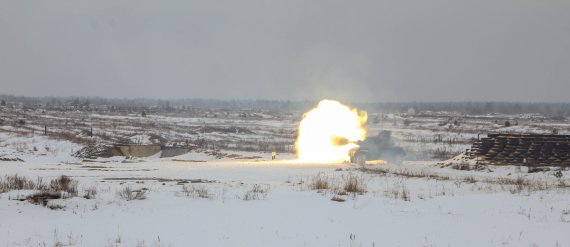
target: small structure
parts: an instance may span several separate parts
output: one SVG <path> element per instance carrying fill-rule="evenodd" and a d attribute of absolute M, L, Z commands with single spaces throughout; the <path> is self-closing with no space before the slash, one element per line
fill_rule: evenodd
<path fill-rule="evenodd" d="M 536 166 L 547 166 L 570 167 L 570 135 L 550 135 L 528 134 L 488 134 L 488 138 L 482 138 L 474 142 L 471 149 L 467 150 L 466 155 L 469 159 L 476 159 L 478 164 L 501 165 L 523 165 L 531 167 Z"/>

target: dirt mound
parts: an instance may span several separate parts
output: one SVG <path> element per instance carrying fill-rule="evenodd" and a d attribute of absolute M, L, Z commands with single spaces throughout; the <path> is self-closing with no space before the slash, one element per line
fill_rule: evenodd
<path fill-rule="evenodd" d="M 82 158 L 87 159 L 95 159 L 101 157 L 105 158 L 112 157 L 113 155 L 112 150 L 112 146 L 100 144 L 89 144 L 81 149 L 74 153 L 74 157 Z"/>

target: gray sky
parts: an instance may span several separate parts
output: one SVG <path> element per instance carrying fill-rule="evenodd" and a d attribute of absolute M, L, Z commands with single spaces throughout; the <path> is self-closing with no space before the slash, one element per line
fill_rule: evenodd
<path fill-rule="evenodd" d="M 442 101 L 481 100 L 521 101 L 570 101 L 570 0 L 418 0 L 370 1 L 348 0 L 227 1 L 217 0 L 200 1 L 112 0 L 0 0 L 0 93 L 37 96 L 76 96 L 239 99 L 249 98 L 298 100 L 328 98 L 356 101 Z"/>

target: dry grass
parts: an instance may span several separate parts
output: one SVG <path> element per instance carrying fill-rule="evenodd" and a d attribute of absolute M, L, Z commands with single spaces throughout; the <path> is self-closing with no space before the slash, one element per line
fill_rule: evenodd
<path fill-rule="evenodd" d="M 51 202 L 53 203 L 48 203 L 46 207 L 52 210 L 60 210 L 65 209 L 65 205 L 60 204 L 56 203 L 55 203 Z"/>
<path fill-rule="evenodd" d="M 364 175 L 362 174 L 359 175 L 351 173 L 340 176 L 328 175 L 324 173 L 319 173 L 312 177 L 309 177 L 307 185 L 302 185 L 304 183 L 300 183 L 302 188 L 312 190 L 316 190 L 320 193 L 327 194 L 331 193 L 335 195 L 347 195 L 351 194 L 354 195 L 363 194 L 367 192 L 367 187 Z"/>
<path fill-rule="evenodd" d="M 243 197 L 243 200 L 249 201 L 250 200 L 257 200 L 264 199 L 268 196 L 267 195 L 270 188 L 269 185 L 263 185 L 255 184 L 250 190 L 246 191 L 246 192 Z"/>
<path fill-rule="evenodd" d="M 391 169 L 377 168 L 373 169 L 367 168 L 361 168 L 360 170 L 366 173 L 381 175 L 387 175 L 391 174 L 397 176 L 411 178 L 421 178 L 432 179 L 442 181 L 450 180 L 451 178 L 448 176 L 431 173 L 424 171 L 413 171 L 406 169 Z"/>
<path fill-rule="evenodd" d="M 570 209 L 566 209 L 561 211 L 561 221 L 563 222 L 570 223 Z"/>
<path fill-rule="evenodd" d="M 342 202 L 346 201 L 347 200 L 338 195 L 334 195 L 331 199 L 331 201 Z"/>
<path fill-rule="evenodd" d="M 468 163 L 464 162 L 459 162 L 461 163 L 456 163 L 451 166 L 452 169 L 460 170 L 464 171 L 468 171 L 473 170 L 476 168 L 472 166 Z"/>
<path fill-rule="evenodd" d="M 476 183 L 477 181 L 477 179 L 475 177 L 471 176 L 467 176 L 465 177 L 464 177 L 463 181 L 467 183 Z"/>
<path fill-rule="evenodd" d="M 73 196 L 77 195 L 78 191 L 78 181 L 76 181 L 64 175 L 61 176 L 55 179 L 50 182 L 50 187 L 51 191 L 67 192 L 68 193 Z"/>
<path fill-rule="evenodd" d="M 490 185 L 499 185 L 498 188 L 502 191 L 508 191 L 514 194 L 519 194 L 524 192 L 529 193 L 555 188 L 565 189 L 569 187 L 564 179 L 559 179 L 554 182 L 550 182 L 547 180 L 527 178 L 522 175 L 514 178 L 507 177 L 493 178 L 486 178 L 480 179 L 472 175 L 461 177 L 456 177 L 452 178 L 448 176 L 436 174 L 425 171 L 412 171 L 405 169 L 391 169 L 375 168 L 377 169 L 362 168 L 361 170 L 367 173 L 375 174 L 384 176 L 391 175 L 408 178 L 417 178 L 434 179 L 439 181 L 456 180 L 456 184 L 461 182 L 474 184 L 479 182 Z"/>
<path fill-rule="evenodd" d="M 497 178 L 488 178 L 483 180 L 483 182 L 491 184 L 496 184 L 500 185 L 502 190 L 510 191 L 513 194 L 519 194 L 523 192 L 531 193 L 538 191 L 543 191 L 555 186 L 554 184 L 550 185 L 545 181 L 538 179 L 532 179 L 526 178 L 522 176 L 519 176 L 515 178 L 503 178 L 505 177 Z"/>
<path fill-rule="evenodd" d="M 330 188 L 331 181 L 329 183 L 330 177 L 322 173 L 319 173 L 310 179 L 309 188 L 313 190 L 325 190 Z"/>
<path fill-rule="evenodd" d="M 568 185 L 564 179 L 560 178 L 558 184 L 556 185 L 560 188 L 563 188 L 564 189 L 568 187 L 570 187 L 570 185 Z"/>
<path fill-rule="evenodd" d="M 362 194 L 366 192 L 366 184 L 364 178 L 365 177 L 361 175 L 359 176 L 353 174 L 349 174 L 344 181 L 343 188 L 345 192 L 356 194 Z"/>
<path fill-rule="evenodd" d="M 206 186 L 196 186 L 192 185 L 188 186 L 184 185 L 182 187 L 182 191 L 186 196 L 196 198 L 210 198 L 210 196 L 211 196 L 209 192 L 205 187 Z"/>
<path fill-rule="evenodd" d="M 39 191 L 22 199 L 17 199 L 15 200 L 27 201 L 33 204 L 43 206 L 52 209 L 62 209 L 66 206 L 50 203 L 50 200 L 59 199 L 64 199 L 76 196 L 77 192 L 78 182 L 68 177 L 63 175 L 52 180 L 48 183 L 44 182 L 42 178 L 38 177 L 35 181 L 22 176 L 16 175 L 7 176 L 0 178 L 0 194 L 12 190 L 32 190 Z"/>
<path fill-rule="evenodd" d="M 93 186 L 84 190 L 84 196 L 82 196 L 86 199 L 95 199 L 97 194 L 97 190 L 95 186 Z"/>
<path fill-rule="evenodd" d="M 25 200 L 30 202 L 31 203 L 36 205 L 40 205 L 48 208 L 48 204 L 49 200 L 57 199 L 61 199 L 62 197 L 61 193 L 53 192 L 40 192 L 31 195 L 27 197 L 26 198 Z"/>
<path fill-rule="evenodd" d="M 7 175 L 0 179 L 0 193 L 7 192 L 11 190 L 36 190 L 44 192 L 64 192 L 68 193 L 68 196 L 73 196 L 77 195 L 78 182 L 64 175 L 52 180 L 48 183 L 44 182 L 43 178 L 39 177 L 35 180 L 29 179 L 23 176 L 21 176 L 17 175 Z"/>
<path fill-rule="evenodd" d="M 47 190 L 48 186 L 43 180 L 42 178 L 38 177 L 37 180 L 31 180 L 23 176 L 21 176 L 17 175 L 7 175 L 0 179 L 0 193 L 4 193 L 13 190 L 40 190 L 42 191 Z"/>
<path fill-rule="evenodd" d="M 401 182 L 394 184 L 396 185 L 392 188 L 387 190 L 384 194 L 388 197 L 396 199 L 401 199 L 405 201 L 410 201 L 411 197 L 410 196 L 410 192 L 407 187 L 405 183 L 402 181 Z"/>
<path fill-rule="evenodd" d="M 137 200 L 142 200 L 146 199 L 146 192 L 147 190 L 145 188 L 137 190 L 134 190 L 132 189 L 128 186 L 126 186 L 118 192 L 118 195 L 123 199 L 128 200 L 126 201 Z"/>

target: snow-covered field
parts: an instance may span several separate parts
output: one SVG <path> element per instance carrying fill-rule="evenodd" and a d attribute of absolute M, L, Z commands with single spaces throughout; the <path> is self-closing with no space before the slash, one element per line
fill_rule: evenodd
<path fill-rule="evenodd" d="M 404 164 L 362 168 L 352 164 L 307 164 L 296 162 L 292 148 L 299 119 L 289 114 L 251 112 L 201 111 L 177 114 L 139 116 L 135 113 L 127 115 L 46 112 L 21 113 L 17 110 L 0 114 L 5 124 L 0 126 L 0 246 L 333 246 L 570 246 L 570 171 L 563 170 L 561 179 L 553 175 L 557 170 L 532 173 L 516 167 L 489 167 L 476 171 L 455 170 L 440 160 L 462 153 L 480 133 L 497 132 L 528 133 L 569 133 L 567 120 L 530 119 L 519 116 L 411 116 L 392 114 L 370 114 L 369 137 L 385 130 L 391 131 L 396 145 L 403 147 L 407 153 Z M 104 144 L 150 144 L 183 145 L 188 140 L 194 149 L 189 153 L 169 158 L 160 158 L 160 153 L 150 157 L 129 159 L 122 157 L 82 159 L 72 155 L 89 143 Z M 278 161 L 270 161 L 273 148 L 278 150 Z M 505 127 L 505 119 L 512 120 L 513 126 Z"/>
<path fill-rule="evenodd" d="M 262 157 L 255 160 L 222 159 L 205 161 L 202 153 L 191 153 L 182 158 L 195 162 L 153 158 L 134 163 L 108 162 L 92 163 L 50 164 L 11 162 L 0 162 L 0 176 L 5 177 L 17 174 L 33 180 L 40 177 L 47 181 L 65 175 L 79 182 L 77 197 L 50 200 L 47 206 L 35 205 L 28 201 L 17 200 L 35 192 L 27 190 L 10 190 L 0 195 L 0 246 L 570 246 L 570 217 L 570 188 L 561 183 L 570 184 L 569 180 L 557 180 L 550 172 L 528 174 L 513 168 L 492 168 L 493 171 L 459 171 L 440 167 L 432 163 L 416 162 L 397 166 L 374 168 L 364 171 L 353 165 L 302 164 L 291 160 L 268 161 L 268 154 L 257 154 Z M 129 200 L 119 194 L 127 189 L 146 191 L 142 200 Z M 362 192 L 345 192 L 350 179 L 355 179 Z M 86 191 L 95 188 L 95 198 L 83 198 Z M 500 179 L 520 180 L 527 181 L 521 186 Z"/>

